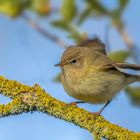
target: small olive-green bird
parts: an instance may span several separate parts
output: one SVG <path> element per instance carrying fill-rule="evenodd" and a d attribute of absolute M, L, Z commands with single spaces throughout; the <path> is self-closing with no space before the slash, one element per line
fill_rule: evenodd
<path fill-rule="evenodd" d="M 62 70 L 61 78 L 64 88 L 69 95 L 83 102 L 85 102 L 95 104 L 101 104 L 105 103 L 104 107 L 97 113 L 100 114 L 107 105 L 116 95 L 119 91 L 123 89 L 128 85 L 134 82 L 139 81 L 140 81 L 140 76 L 136 75 L 128 74 L 121 71 L 120 69 L 127 69 L 140 70 L 140 66 L 133 64 L 123 63 L 114 61 L 107 57 L 105 49 L 105 45 L 98 39 L 93 39 L 82 42 L 81 44 L 67 48 L 63 54 L 61 58 L 61 62 L 55 66 L 60 66 Z"/>

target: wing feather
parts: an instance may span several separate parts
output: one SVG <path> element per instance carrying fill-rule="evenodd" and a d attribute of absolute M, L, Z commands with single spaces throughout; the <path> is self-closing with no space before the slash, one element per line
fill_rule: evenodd
<path fill-rule="evenodd" d="M 131 64 L 124 62 L 120 62 L 114 61 L 109 58 L 105 55 L 97 52 L 96 54 L 96 58 L 93 63 L 94 66 L 99 66 L 99 68 L 104 69 L 102 70 L 113 68 L 113 67 L 120 71 L 120 69 L 124 70 L 127 69 L 136 70 L 140 70 L 140 65 L 135 64 Z"/>

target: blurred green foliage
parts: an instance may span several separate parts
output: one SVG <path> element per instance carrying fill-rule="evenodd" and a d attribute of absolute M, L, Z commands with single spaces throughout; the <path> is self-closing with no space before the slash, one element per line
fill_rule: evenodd
<path fill-rule="evenodd" d="M 24 0 L 0 0 L 0 12 L 12 17 L 16 17 L 16 16 L 20 15 L 20 14 L 25 7 L 29 4 L 29 1 L 27 0 L 22 1 Z"/>
<path fill-rule="evenodd" d="M 61 73 L 60 73 L 56 75 L 53 80 L 55 83 L 60 83 L 61 81 Z"/>
<path fill-rule="evenodd" d="M 49 14 L 51 10 L 50 0 L 31 0 L 29 7 L 34 11 L 38 13 L 40 15 L 44 15 L 44 16 Z"/>
<path fill-rule="evenodd" d="M 0 0 L 0 13 L 6 14 L 7 15 L 11 17 L 15 17 L 20 16 L 25 9 L 29 9 L 32 10 L 41 15 L 45 15 L 49 14 L 49 13 L 51 9 L 50 5 L 50 1 L 48 0 Z"/>
<path fill-rule="evenodd" d="M 131 56 L 131 52 L 126 50 L 120 50 L 122 51 L 118 51 L 110 53 L 107 55 L 113 60 L 115 60 L 120 62 L 124 62 L 127 58 Z"/>
<path fill-rule="evenodd" d="M 126 87 L 126 92 L 128 96 L 133 104 L 139 106 L 140 108 L 140 87 L 128 87 L 127 89 Z"/>
<path fill-rule="evenodd" d="M 84 8 L 81 10 L 78 5 L 76 0 L 62 0 L 62 2 L 61 6 L 55 9 L 51 4 L 51 0 L 0 0 L 0 13 L 4 14 L 12 18 L 15 18 L 22 15 L 26 10 L 31 11 L 35 13 L 40 16 L 44 16 L 45 17 L 49 15 L 50 16 L 54 14 L 59 14 L 59 18 L 52 21 L 50 21 L 50 25 L 54 27 L 54 28 L 58 28 L 62 31 L 64 31 L 68 33 L 70 38 L 72 38 L 76 41 L 79 42 L 88 38 L 87 34 L 85 33 L 81 33 L 79 28 L 81 24 L 85 22 L 87 18 L 93 19 L 94 18 L 101 18 L 105 17 L 109 18 L 111 22 L 111 26 L 115 27 L 118 31 L 124 27 L 125 25 L 122 18 L 123 13 L 129 2 L 129 0 L 117 0 L 118 4 L 116 8 L 110 10 L 109 8 L 105 7 L 101 0 L 85 0 L 81 1 L 84 3 Z M 108 54 L 108 55 L 111 59 L 123 62 L 124 61 L 128 58 L 133 57 L 133 52 L 129 50 L 120 50 L 122 51 L 113 52 Z M 131 99 L 134 104 L 140 106 L 140 87 L 136 88 L 132 87 L 130 87 L 126 89 L 128 95 Z M 55 82 L 60 82 L 60 74 L 58 74 L 54 79 Z"/>
<path fill-rule="evenodd" d="M 0 13 L 2 13 L 11 17 L 17 17 L 21 15 L 25 10 L 29 10 L 33 11 L 39 15 L 43 16 L 47 16 L 53 14 L 58 14 L 60 15 L 58 19 L 54 21 L 51 22 L 52 26 L 56 27 L 65 31 L 69 33 L 69 37 L 75 39 L 78 43 L 82 40 L 86 39 L 85 33 L 81 33 L 78 29 L 79 28 L 79 24 L 82 24 L 85 20 L 87 18 L 91 18 L 96 17 L 101 18 L 105 16 L 110 18 L 113 25 L 117 27 L 118 26 L 122 26 L 123 24 L 121 17 L 122 14 L 129 1 L 130 0 L 118 0 L 118 7 L 112 10 L 110 10 L 102 4 L 100 0 L 85 0 L 83 1 L 85 8 L 82 10 L 80 10 L 76 0 L 62 0 L 62 2 L 61 6 L 57 9 L 52 9 L 54 8 L 51 4 L 51 0 L 0 0 Z"/>
<path fill-rule="evenodd" d="M 75 2 L 77 1 L 74 0 L 63 0 L 62 6 L 61 9 L 61 13 L 63 17 L 64 20 L 68 22 L 72 21 L 76 15 L 77 9 Z"/>

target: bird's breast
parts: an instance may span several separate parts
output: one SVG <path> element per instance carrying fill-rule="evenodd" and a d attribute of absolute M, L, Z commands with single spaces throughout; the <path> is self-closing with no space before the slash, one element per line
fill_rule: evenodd
<path fill-rule="evenodd" d="M 91 103 L 104 103 L 113 98 L 116 94 L 118 92 L 124 87 L 124 81 L 123 74 L 122 76 L 119 72 L 117 75 L 112 73 L 102 72 L 98 72 L 94 73 L 89 73 L 83 76 L 74 76 L 69 73 L 66 74 L 68 75 L 63 75 L 62 73 L 62 81 L 64 88 L 70 96 L 83 101 Z"/>

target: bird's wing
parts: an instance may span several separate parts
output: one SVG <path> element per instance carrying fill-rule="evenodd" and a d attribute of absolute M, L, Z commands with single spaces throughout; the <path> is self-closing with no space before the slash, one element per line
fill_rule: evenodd
<path fill-rule="evenodd" d="M 100 69 L 107 69 L 114 68 L 120 71 L 127 69 L 138 70 L 140 70 L 140 66 L 135 64 L 129 64 L 124 62 L 120 62 L 114 61 L 107 57 L 106 53 L 106 49 L 104 44 L 102 43 L 100 39 L 96 38 L 92 39 L 88 39 L 84 41 L 77 45 L 75 46 L 78 47 L 87 47 L 92 48 L 93 52 L 94 50 L 94 54 L 93 56 L 95 59 L 93 63 L 94 66 L 99 68 Z"/>
<path fill-rule="evenodd" d="M 79 44 L 75 46 L 80 47 L 87 47 L 91 48 L 96 52 L 98 52 L 102 54 L 106 55 L 106 50 L 105 46 L 101 41 L 100 39 L 96 38 L 92 39 L 88 39 L 84 41 L 83 41 Z"/>
<path fill-rule="evenodd" d="M 112 62 L 112 66 L 113 65 L 116 67 L 123 69 L 129 69 L 136 70 L 140 70 L 140 66 L 135 64 L 130 64 L 123 62 L 125 63 L 117 62 Z"/>
<path fill-rule="evenodd" d="M 129 64 L 124 62 L 120 62 L 114 61 L 107 57 L 107 56 L 100 53 L 96 53 L 96 58 L 93 63 L 94 66 L 98 66 L 100 68 L 98 69 L 104 70 L 112 68 L 114 68 L 120 71 L 123 71 L 123 69 L 139 70 L 140 70 L 140 66 L 135 64 Z"/>

